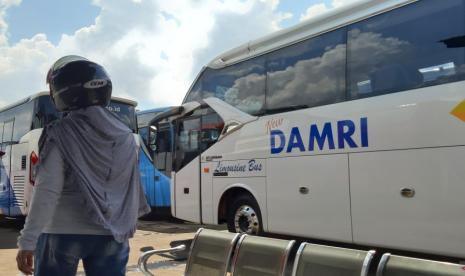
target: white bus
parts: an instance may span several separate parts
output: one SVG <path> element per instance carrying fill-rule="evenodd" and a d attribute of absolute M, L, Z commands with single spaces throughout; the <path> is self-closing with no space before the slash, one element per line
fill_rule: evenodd
<path fill-rule="evenodd" d="M 208 224 L 226 223 L 231 231 L 254 233 L 268 232 L 363 245 L 465 258 L 465 0 L 377 0 L 359 2 L 233 49 L 216 58 L 203 69 L 191 87 L 181 107 L 171 110 L 152 123 L 158 126 L 170 121 L 176 128 L 172 167 L 172 214 L 180 219 Z"/>
<path fill-rule="evenodd" d="M 49 123 L 61 117 L 60 113 L 56 111 L 48 92 L 43 92 L 31 96 L 16 103 L 0 109 L 0 215 L 11 217 L 21 217 L 28 213 L 34 181 L 34 166 L 39 162 L 38 155 L 38 141 L 44 126 Z M 136 133 L 137 129 L 135 110 L 136 102 L 120 98 L 112 97 L 111 103 L 107 108 L 115 114 Z"/>

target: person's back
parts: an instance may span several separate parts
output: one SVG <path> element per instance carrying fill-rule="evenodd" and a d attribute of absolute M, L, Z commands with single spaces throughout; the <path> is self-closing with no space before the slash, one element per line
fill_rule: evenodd
<path fill-rule="evenodd" d="M 19 270 L 27 274 L 32 272 L 32 253 L 35 249 L 35 275 L 76 275 L 78 261 L 82 259 L 87 275 L 124 275 L 129 252 L 128 241 L 135 231 L 137 217 L 149 211 L 139 180 L 137 164 L 137 147 L 131 130 L 103 106 L 107 105 L 111 96 L 111 82 L 103 68 L 96 64 L 80 57 L 68 56 L 57 61 L 49 72 L 48 78 L 52 98 L 58 110 L 68 112 L 64 118 L 45 128 L 39 143 L 39 163 L 33 197 L 26 223 L 18 242 L 20 250 L 17 258 Z"/>

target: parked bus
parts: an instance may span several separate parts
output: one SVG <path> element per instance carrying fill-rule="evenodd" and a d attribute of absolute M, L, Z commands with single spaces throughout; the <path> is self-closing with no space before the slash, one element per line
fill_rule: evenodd
<path fill-rule="evenodd" d="M 163 108 L 158 108 L 137 112 L 138 132 L 142 139 L 144 145 L 141 149 L 145 149 L 145 154 L 140 154 L 139 164 L 142 182 L 148 202 L 152 209 L 152 213 L 156 215 L 161 215 L 170 214 L 170 176 L 165 173 L 164 167 L 157 167 L 155 161 L 159 159 L 156 156 L 156 147 L 155 142 L 158 130 L 153 127 L 149 129 L 149 122 L 157 115 L 169 109 L 169 107 L 161 107 Z M 165 135 L 164 139 L 172 139 L 172 132 L 167 133 L 162 133 L 159 135 Z"/>
<path fill-rule="evenodd" d="M 52 102 L 48 92 L 43 92 L 31 96 L 16 103 L 0 109 L 0 211 L 0 215 L 12 217 L 25 216 L 28 212 L 28 207 L 30 204 L 32 188 L 34 184 L 35 172 L 34 167 L 39 162 L 38 155 L 38 140 L 44 126 L 61 117 L 61 113 L 57 112 Z M 112 97 L 111 103 L 107 108 L 114 113 L 136 134 L 137 129 L 135 111 L 136 102 L 116 97 Z"/>
<path fill-rule="evenodd" d="M 207 65 L 198 76 L 186 96 L 182 106 L 165 114 L 151 123 L 157 127 L 169 122 L 175 126 L 174 162 L 165 164 L 172 167 L 172 214 L 177 218 L 207 224 L 227 223 L 229 230 L 254 234 L 269 232 L 325 240 L 465 258 L 464 180 L 465 138 L 465 0 L 381 0 L 359 2 L 304 22 L 294 27 L 248 43 L 223 54 Z"/>

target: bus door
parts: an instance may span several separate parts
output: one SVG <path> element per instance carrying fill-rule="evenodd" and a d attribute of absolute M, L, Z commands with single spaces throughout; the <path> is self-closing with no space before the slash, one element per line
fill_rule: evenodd
<path fill-rule="evenodd" d="M 202 178 L 200 171 L 201 169 L 201 154 L 217 141 L 223 128 L 224 123 L 220 116 L 211 108 L 202 108 L 195 111 L 193 116 L 176 119 L 176 134 L 174 166 L 175 174 L 174 184 L 175 196 L 175 213 L 176 217 L 191 221 L 202 222 L 203 211 L 211 213 L 211 208 L 203 209 L 204 204 L 211 205 L 211 197 L 209 192 L 211 181 Z M 206 189 L 201 188 L 206 186 Z"/>
<path fill-rule="evenodd" d="M 200 196 L 201 196 L 200 185 L 200 148 L 201 116 L 181 118 L 176 120 L 176 134 L 173 166 L 174 172 L 172 181 L 174 185 L 172 190 L 175 196 L 175 202 L 174 215 L 179 218 L 190 221 L 201 221 Z"/>
<path fill-rule="evenodd" d="M 153 164 L 155 171 L 154 176 L 155 180 L 154 184 L 156 207 L 169 207 L 171 203 L 170 190 L 170 180 L 172 168 L 172 138 L 173 136 L 171 132 L 172 128 L 170 123 L 159 124 L 151 125 L 149 128 L 148 138 L 150 150 L 152 154 Z"/>
<path fill-rule="evenodd" d="M 167 177 L 171 177 L 172 166 L 173 156 L 173 128 L 172 123 L 168 122 L 159 123 L 155 126 L 150 126 L 150 147 L 153 153 L 153 158 L 154 164 L 158 171 Z"/>
<path fill-rule="evenodd" d="M 14 195 L 11 186 L 10 178 L 11 174 L 11 148 L 13 135 L 14 119 L 4 122 L 2 129 L 2 137 L 0 147 L 0 151 L 4 154 L 0 159 L 0 171 L 1 169 L 0 178 L 0 207 L 2 211 L 1 213 L 5 215 L 10 215 L 10 208 L 13 204 L 15 200 L 13 196 Z"/>

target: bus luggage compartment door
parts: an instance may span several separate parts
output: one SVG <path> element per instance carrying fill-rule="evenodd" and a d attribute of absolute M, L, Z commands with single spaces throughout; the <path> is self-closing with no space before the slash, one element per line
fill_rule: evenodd
<path fill-rule="evenodd" d="M 354 240 L 356 243 L 452 256 L 465 257 L 465 221 L 464 217 L 465 203 L 464 197 L 465 193 L 463 160 L 465 155 L 465 146 L 456 147 L 415 149 L 350 154 L 350 175 Z"/>
<path fill-rule="evenodd" d="M 346 242 L 352 242 L 350 214 L 350 194 L 348 177 L 348 158 L 346 154 L 336 154 L 332 155 L 305 156 L 278 158 L 268 159 L 267 193 L 268 219 L 269 231 L 278 233 L 295 235 L 314 238 Z"/>

